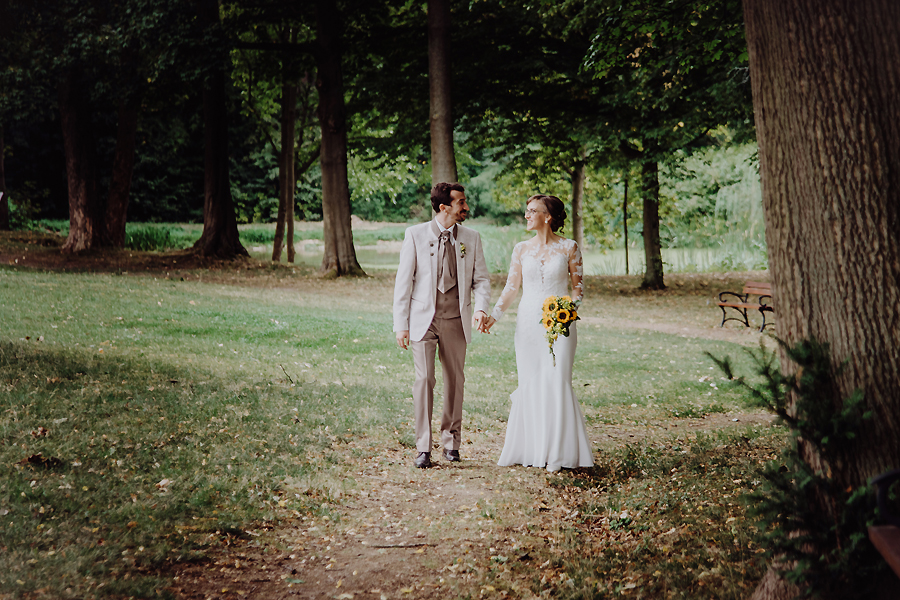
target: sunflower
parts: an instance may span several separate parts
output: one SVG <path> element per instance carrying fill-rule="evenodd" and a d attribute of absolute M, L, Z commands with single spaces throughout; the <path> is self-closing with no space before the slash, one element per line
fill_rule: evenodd
<path fill-rule="evenodd" d="M 566 324 L 570 319 L 570 312 L 566 309 L 560 309 L 557 314 L 557 320 L 561 323 Z"/>
<path fill-rule="evenodd" d="M 549 330 L 553 325 L 554 323 L 552 317 L 548 317 L 544 318 L 543 323 L 544 327 Z"/>

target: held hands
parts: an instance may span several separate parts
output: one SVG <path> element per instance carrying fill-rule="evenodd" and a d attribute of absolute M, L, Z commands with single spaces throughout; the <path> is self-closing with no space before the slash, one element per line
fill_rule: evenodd
<path fill-rule="evenodd" d="M 482 311 L 480 310 L 475 313 L 473 320 L 473 324 L 476 328 L 478 332 L 482 333 L 486 333 L 485 325 L 486 321 L 490 318 Z"/>
<path fill-rule="evenodd" d="M 475 316 L 474 321 L 478 331 L 481 333 L 488 334 L 490 333 L 490 329 L 496 321 L 496 320 L 482 312 L 483 311 L 478 311 Z"/>

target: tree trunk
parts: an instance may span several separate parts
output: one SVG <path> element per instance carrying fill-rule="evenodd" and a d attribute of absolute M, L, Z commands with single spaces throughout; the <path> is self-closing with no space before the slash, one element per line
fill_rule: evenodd
<path fill-rule="evenodd" d="M 643 238 L 645 258 L 645 272 L 641 288 L 659 290 L 665 288 L 662 262 L 659 223 L 659 185 L 658 162 L 651 160 L 646 160 L 642 166 L 643 200 Z"/>
<path fill-rule="evenodd" d="M 4 129 L 2 124 L 0 124 L 0 230 L 10 230 L 10 224 L 9 201 L 5 178 L 5 150 Z"/>
<path fill-rule="evenodd" d="M 579 248 L 583 250 L 583 213 L 584 193 L 585 175 L 584 171 L 585 167 L 585 149 L 581 149 L 580 158 L 575 163 L 572 173 L 572 235 Z"/>
<path fill-rule="evenodd" d="M 92 248 L 100 243 L 103 226 L 98 202 L 95 151 L 91 134 L 91 116 L 89 99 L 85 97 L 85 88 L 77 70 L 73 68 L 65 76 L 59 87 L 59 105 L 67 173 L 70 228 L 67 239 L 62 248 L 63 252 L 78 252 Z"/>
<path fill-rule="evenodd" d="M 428 0 L 428 54 L 429 68 L 432 183 L 447 182 L 456 182 L 458 177 L 454 151 L 451 84 L 450 43 L 450 0 Z"/>
<path fill-rule="evenodd" d="M 200 238 L 192 248 L 198 255 L 226 259 L 250 255 L 240 243 L 230 186 L 226 94 L 223 56 L 222 64 L 217 65 L 203 89 L 203 106 L 205 153 L 204 158 L 204 227 Z M 207 28 L 215 27 L 219 23 L 218 0 L 198 0 L 198 16 L 202 27 Z"/>
<path fill-rule="evenodd" d="M 625 248 L 625 267 L 626 275 L 629 275 L 629 261 L 628 238 L 628 192 L 629 180 L 626 176 L 624 183 L 624 189 L 622 210 L 623 222 L 624 250 Z"/>
<path fill-rule="evenodd" d="M 279 207 L 272 258 L 273 262 L 280 262 L 286 227 L 287 231 L 288 262 L 293 263 L 295 254 L 293 243 L 293 211 L 295 192 L 295 156 L 296 146 L 295 131 L 297 114 L 297 100 L 298 86 L 292 82 L 293 78 L 290 67 L 289 58 L 286 54 L 282 56 L 282 89 L 281 102 L 279 174 Z M 283 42 L 291 44 L 295 42 L 294 31 L 286 27 L 282 35 Z"/>
<path fill-rule="evenodd" d="M 118 122 L 117 139 L 113 169 L 106 208 L 103 245 L 120 248 L 124 247 L 128 205 L 132 180 L 135 152 L 135 141 L 139 110 L 139 105 L 137 101 L 127 103 L 122 101 L 118 110 Z"/>
<path fill-rule="evenodd" d="M 873 418 L 864 422 L 852 450 L 831 466 L 836 488 L 857 488 L 874 475 L 900 464 L 900 269 L 900 145 L 900 103 L 900 5 L 893 0 L 871 0 L 860 4 L 842 0 L 746 0 L 744 7 L 758 141 L 769 260 L 778 315 L 778 335 L 790 346 L 810 337 L 829 344 L 836 374 L 841 363 L 847 365 L 834 379 L 833 393 L 822 401 L 839 404 L 856 389 L 861 389 Z M 754 597 L 763 600 L 779 597 L 760 589 Z M 793 370 L 782 353 L 782 369 Z"/>
<path fill-rule="evenodd" d="M 284 238 L 288 207 L 293 207 L 294 197 L 294 135 L 296 111 L 296 86 L 287 83 L 287 72 L 283 73 L 285 81 L 282 85 L 280 132 L 281 136 L 281 143 L 279 159 L 279 204 L 272 258 L 272 262 L 280 262 Z M 287 243 L 292 247 L 294 241 L 290 238 Z M 291 248 L 288 253 L 290 262 Z"/>
<path fill-rule="evenodd" d="M 340 16 L 332 0 L 317 0 L 317 41 L 319 48 L 317 55 L 319 103 L 318 112 L 321 130 L 321 143 L 320 160 L 322 180 L 323 235 L 325 248 L 321 270 L 328 277 L 365 274 L 358 263 L 352 237 L 349 184 L 347 170 L 347 124 L 342 81 L 340 36 Z"/>

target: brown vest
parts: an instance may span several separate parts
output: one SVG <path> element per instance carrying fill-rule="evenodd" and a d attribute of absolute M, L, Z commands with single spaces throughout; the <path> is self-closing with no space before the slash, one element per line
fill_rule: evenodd
<path fill-rule="evenodd" d="M 461 317 L 459 302 L 458 272 L 457 275 L 457 284 L 443 293 L 436 289 L 435 312 L 435 318 L 449 319 Z M 432 229 L 436 235 L 440 236 L 440 229 L 436 223 L 432 222 Z M 450 230 L 456 233 L 455 226 Z M 437 251 L 437 244 L 434 250 Z M 435 280 L 435 285 L 437 288 L 437 283 Z M 454 256 L 453 260 L 455 260 L 455 251 Z"/>

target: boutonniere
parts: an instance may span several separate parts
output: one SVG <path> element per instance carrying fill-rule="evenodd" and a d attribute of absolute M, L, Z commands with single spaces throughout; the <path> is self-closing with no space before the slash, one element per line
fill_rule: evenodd
<path fill-rule="evenodd" d="M 460 255 L 463 259 L 466 255 L 466 247 L 464 243 L 460 243 Z"/>

